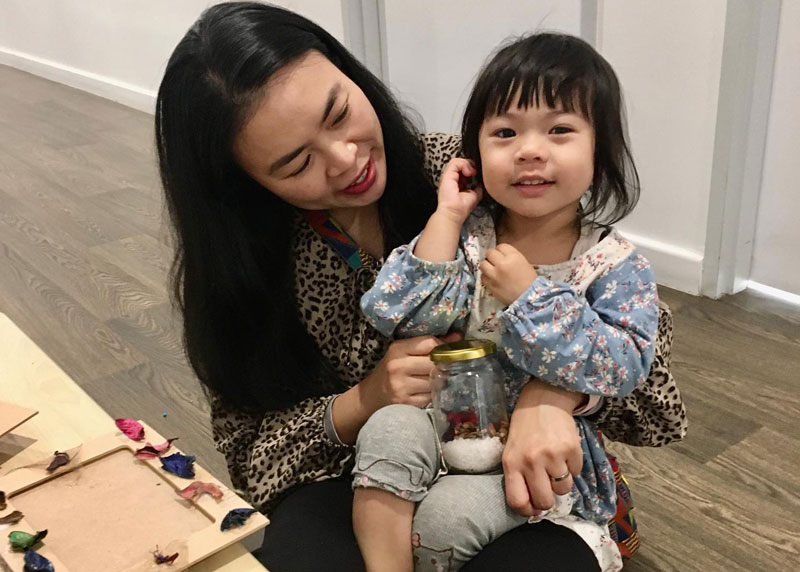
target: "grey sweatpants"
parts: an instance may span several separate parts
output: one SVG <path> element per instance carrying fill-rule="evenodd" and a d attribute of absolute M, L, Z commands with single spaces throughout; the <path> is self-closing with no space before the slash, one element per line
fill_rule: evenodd
<path fill-rule="evenodd" d="M 450 572 L 458 570 L 491 542 L 510 530 L 527 522 L 527 518 L 514 512 L 506 504 L 503 474 L 449 475 L 443 461 L 438 437 L 429 414 L 425 411 L 409 405 L 390 405 L 375 412 L 361 430 L 357 439 L 353 487 L 374 487 L 389 491 L 402 498 L 418 503 L 414 517 L 411 542 L 416 571 Z"/>

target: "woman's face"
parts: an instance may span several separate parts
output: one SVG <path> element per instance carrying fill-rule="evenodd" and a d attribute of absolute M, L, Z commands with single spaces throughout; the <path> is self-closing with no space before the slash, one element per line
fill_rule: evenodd
<path fill-rule="evenodd" d="M 386 165 L 382 131 L 378 118 L 371 104 L 361 89 L 319 52 L 312 51 L 278 73 L 268 82 L 262 98 L 255 103 L 255 110 L 238 135 L 234 145 L 234 154 L 238 163 L 252 178 L 290 204 L 307 210 L 338 209 L 364 206 L 379 200 L 386 186 Z"/>

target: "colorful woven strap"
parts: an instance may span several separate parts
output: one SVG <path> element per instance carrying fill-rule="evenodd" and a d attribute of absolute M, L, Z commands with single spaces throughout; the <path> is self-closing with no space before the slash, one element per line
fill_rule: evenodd
<path fill-rule="evenodd" d="M 303 216 L 311 228 L 321 236 L 347 263 L 353 269 L 360 269 L 362 266 L 362 260 L 358 247 L 355 242 L 336 222 L 327 211 L 318 211 L 302 211 Z"/>
<path fill-rule="evenodd" d="M 617 512 L 609 524 L 609 530 L 617 545 L 623 559 L 630 559 L 638 550 L 640 546 L 638 527 L 634 514 L 634 505 L 627 479 L 622 474 L 616 458 L 612 455 L 606 452 L 614 474 L 617 496 Z M 598 438 L 605 451 L 602 434 L 598 430 Z"/>

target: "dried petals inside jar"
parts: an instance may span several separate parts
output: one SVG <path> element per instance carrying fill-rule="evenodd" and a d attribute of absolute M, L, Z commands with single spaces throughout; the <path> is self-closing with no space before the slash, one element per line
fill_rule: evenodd
<path fill-rule="evenodd" d="M 431 353 L 431 358 L 436 366 L 432 372 L 434 417 L 441 442 L 444 459 L 451 470 L 469 473 L 485 473 L 499 468 L 509 427 L 505 393 L 503 371 L 496 357 L 495 343 L 485 340 L 471 339 L 438 346 Z"/>

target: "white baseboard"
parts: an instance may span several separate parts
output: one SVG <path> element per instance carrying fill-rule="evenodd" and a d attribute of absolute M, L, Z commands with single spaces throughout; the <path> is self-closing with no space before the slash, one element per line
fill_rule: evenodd
<path fill-rule="evenodd" d="M 694 295 L 699 295 L 702 277 L 703 255 L 699 252 L 679 247 L 643 236 L 621 231 L 622 235 L 633 243 L 651 263 L 658 283 Z"/>
<path fill-rule="evenodd" d="M 749 289 L 758 292 L 779 300 L 795 305 L 800 306 L 800 295 L 785 291 L 766 285 L 748 280 L 747 287 Z"/>
<path fill-rule="evenodd" d="M 6 48 L 0 46 L 0 64 L 16 68 L 53 81 L 67 85 L 151 114 L 154 114 L 156 93 L 140 87 L 97 74 Z"/>

